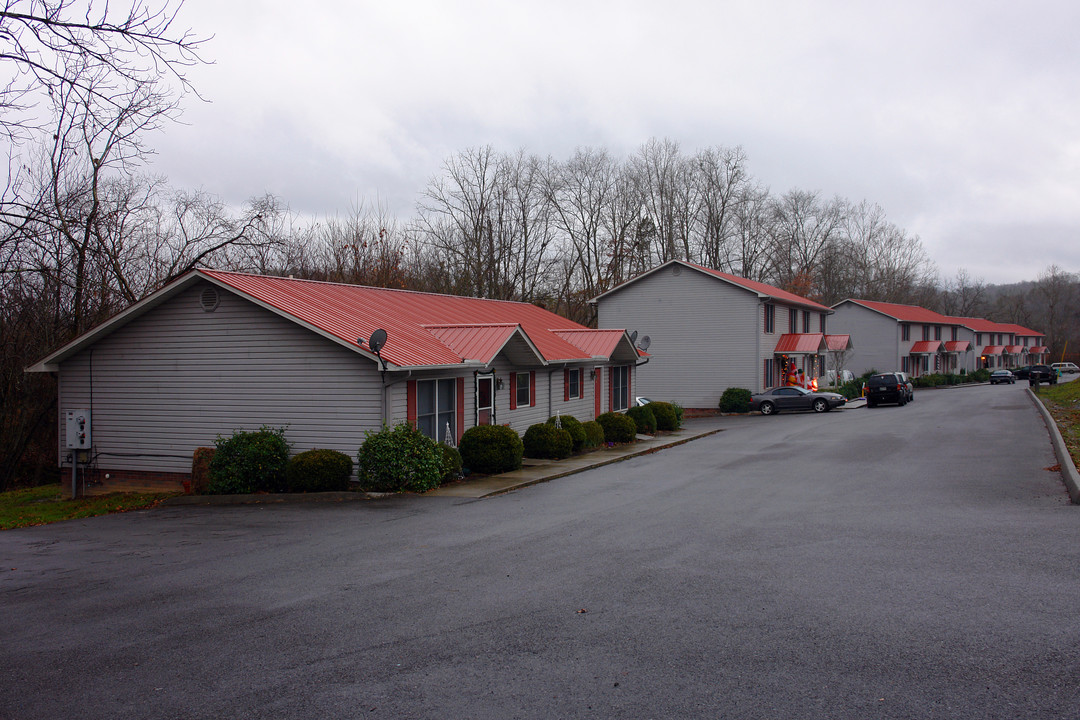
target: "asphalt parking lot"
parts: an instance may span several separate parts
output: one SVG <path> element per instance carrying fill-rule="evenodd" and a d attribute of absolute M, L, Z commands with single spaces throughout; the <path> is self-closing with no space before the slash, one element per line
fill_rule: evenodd
<path fill-rule="evenodd" d="M 360 503 L 163 508 L 0 533 L 0 718 L 309 718 L 313 717 L 472 718 L 764 717 L 768 718 L 1073 718 L 1080 707 L 1080 631 L 1074 617 L 1080 590 L 1080 508 L 1069 505 L 1043 423 L 1019 384 L 920 393 L 908 406 L 724 419 L 723 432 L 677 447 L 490 498 L 395 497 Z"/>

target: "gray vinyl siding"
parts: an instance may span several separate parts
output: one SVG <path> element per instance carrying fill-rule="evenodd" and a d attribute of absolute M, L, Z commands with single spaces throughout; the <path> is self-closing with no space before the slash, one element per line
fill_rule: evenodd
<path fill-rule="evenodd" d="M 717 407 L 722 393 L 728 386 L 760 390 L 763 357 L 771 357 L 776 335 L 767 355 L 763 355 L 763 309 L 756 294 L 721 280 L 687 268 L 675 265 L 639 279 L 598 301 L 598 327 L 603 328 L 625 328 L 651 338 L 649 363 L 639 366 L 630 390 L 633 396 L 646 396 L 654 400 L 673 401 L 694 408 Z M 778 318 L 778 330 L 786 326 L 786 318 Z M 605 393 L 610 379 L 605 374 Z M 679 275 L 672 274 L 675 267 L 681 271 Z"/>
<path fill-rule="evenodd" d="M 584 385 L 584 398 L 564 401 L 564 375 L 562 366 L 533 368 L 536 384 L 535 405 L 510 409 L 511 402 L 509 377 L 511 372 L 525 373 L 530 369 L 514 367 L 499 357 L 494 364 L 496 378 L 503 381 L 502 389 L 496 389 L 496 423 L 510 426 L 522 436 L 530 425 L 544 422 L 558 411 L 563 415 L 571 415 L 582 422 L 593 419 L 593 383 L 589 378 L 589 371 L 593 366 L 581 366 Z M 470 427 L 475 421 L 475 404 L 466 404 L 466 418 Z"/>
<path fill-rule="evenodd" d="M 845 363 L 845 367 L 857 376 L 872 369 L 882 372 L 900 370 L 900 323 L 895 319 L 853 303 L 845 302 L 834 307 L 834 313 L 829 319 L 830 328 L 833 333 L 850 334 L 853 348 Z M 916 326 L 912 326 L 912 338 L 919 331 Z"/>
<path fill-rule="evenodd" d="M 317 447 L 335 449 L 354 457 L 366 430 L 379 429 L 382 417 L 382 383 L 373 363 L 314 333 L 223 290 L 217 310 L 207 313 L 200 308 L 199 293 L 208 285 L 199 283 L 136 319 L 60 365 L 61 460 L 65 444 L 63 418 L 67 409 L 90 408 L 92 412 L 92 441 L 98 468 L 189 473 L 193 451 L 237 430 L 254 430 L 261 426 L 284 427 L 294 453 Z"/>

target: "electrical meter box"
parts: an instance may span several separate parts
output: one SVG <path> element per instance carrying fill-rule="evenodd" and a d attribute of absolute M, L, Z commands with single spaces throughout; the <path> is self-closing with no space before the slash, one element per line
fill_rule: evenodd
<path fill-rule="evenodd" d="M 66 448 L 71 449 L 89 449 L 91 445 L 91 415 L 89 409 L 66 410 Z"/>

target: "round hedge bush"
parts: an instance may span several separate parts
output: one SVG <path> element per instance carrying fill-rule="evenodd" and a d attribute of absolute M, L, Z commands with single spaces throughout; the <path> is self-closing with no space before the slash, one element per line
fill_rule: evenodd
<path fill-rule="evenodd" d="M 289 492 L 323 492 L 347 490 L 354 462 L 348 455 L 331 449 L 313 449 L 299 454 L 290 459 L 286 468 L 286 487 Z"/>
<path fill-rule="evenodd" d="M 245 494 L 257 492 L 279 492 L 285 489 L 285 471 L 289 455 L 289 446 L 284 436 L 284 428 L 271 428 L 264 426 L 257 431 L 236 431 L 228 438 L 219 436 L 216 441 L 216 450 L 209 464 L 209 480 L 207 491 L 213 494 Z"/>
<path fill-rule="evenodd" d="M 667 402 L 655 401 L 648 404 L 647 407 L 651 409 L 655 418 L 657 429 L 663 431 L 670 431 L 677 430 L 680 424 L 677 412 L 674 405 Z"/>
<path fill-rule="evenodd" d="M 585 445 L 586 439 L 586 435 L 581 422 L 571 415 L 560 415 L 559 420 L 562 428 L 570 433 L 573 444 L 573 451 L 580 451 Z M 548 419 L 547 423 L 553 426 L 555 425 L 556 417 L 554 416 Z"/>
<path fill-rule="evenodd" d="M 441 485 L 450 482 L 460 477 L 463 465 L 461 455 L 457 449 L 444 443 L 437 443 L 442 453 L 442 470 Z"/>
<path fill-rule="evenodd" d="M 719 403 L 719 408 L 722 412 L 735 413 L 746 413 L 750 411 L 751 391 L 743 388 L 736 388 L 728 387 L 723 393 Z"/>
<path fill-rule="evenodd" d="M 522 440 L 514 430 L 507 426 L 493 425 L 483 425 L 470 428 L 463 433 L 459 448 L 463 464 L 470 472 L 489 474 L 502 473 L 520 468 L 524 450 Z"/>
<path fill-rule="evenodd" d="M 599 423 L 594 420 L 590 420 L 581 424 L 586 436 L 584 448 L 593 448 L 598 447 L 603 444 L 605 440 L 603 427 Z"/>
<path fill-rule="evenodd" d="M 546 458 L 557 459 L 569 456 L 573 449 L 573 441 L 569 431 L 563 428 L 556 428 L 554 424 L 538 423 L 529 427 L 523 437 L 524 455 L 531 458 Z"/>
<path fill-rule="evenodd" d="M 633 419 L 621 413 L 607 412 L 597 417 L 597 421 L 603 429 L 605 442 L 615 442 L 626 443 L 634 441 L 636 433 L 636 424 Z"/>
<path fill-rule="evenodd" d="M 367 432 L 365 441 L 358 451 L 358 473 L 361 486 L 364 490 L 378 492 L 424 492 L 438 486 L 443 475 L 443 455 L 435 442 L 407 423 L 402 423 L 392 428 L 385 427 L 377 432 Z"/>
<path fill-rule="evenodd" d="M 634 421 L 636 428 L 636 433 L 643 434 L 655 434 L 657 422 L 650 406 L 652 403 L 642 406 L 636 406 L 630 407 L 625 414 Z"/>

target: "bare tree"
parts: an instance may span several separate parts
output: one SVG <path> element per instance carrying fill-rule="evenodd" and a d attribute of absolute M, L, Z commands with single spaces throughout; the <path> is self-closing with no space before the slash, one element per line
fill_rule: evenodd
<path fill-rule="evenodd" d="M 745 197 L 749 179 L 746 170 L 746 158 L 740 147 L 732 149 L 717 147 L 699 152 L 695 157 L 697 193 L 700 202 L 695 221 L 696 229 L 699 239 L 692 258 L 706 266 L 731 273 L 736 266 L 738 231 L 737 215 L 740 201 Z"/>

